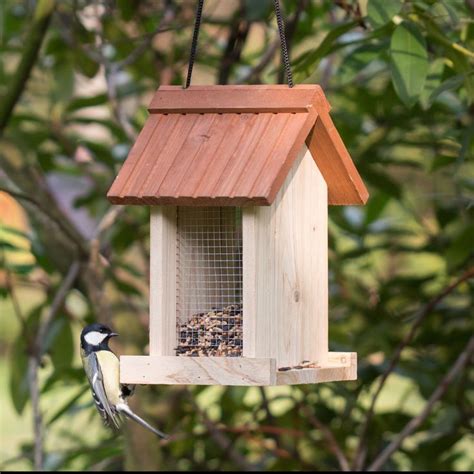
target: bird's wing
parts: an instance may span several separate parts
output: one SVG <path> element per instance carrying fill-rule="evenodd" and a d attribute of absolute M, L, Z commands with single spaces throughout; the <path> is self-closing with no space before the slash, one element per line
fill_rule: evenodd
<path fill-rule="evenodd" d="M 97 408 L 102 417 L 107 424 L 112 424 L 118 429 L 120 425 L 120 420 L 114 408 L 110 404 L 105 391 L 103 376 L 96 354 L 93 352 L 88 356 L 88 364 L 86 364 L 86 371 L 91 387 L 94 400 Z"/>

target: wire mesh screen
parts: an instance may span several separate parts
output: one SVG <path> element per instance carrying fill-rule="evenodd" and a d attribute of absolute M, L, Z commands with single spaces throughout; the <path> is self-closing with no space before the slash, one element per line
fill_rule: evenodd
<path fill-rule="evenodd" d="M 240 207 L 179 207 L 177 211 L 177 344 L 176 355 L 195 356 L 241 356 L 243 344 L 242 321 L 242 223 Z"/>

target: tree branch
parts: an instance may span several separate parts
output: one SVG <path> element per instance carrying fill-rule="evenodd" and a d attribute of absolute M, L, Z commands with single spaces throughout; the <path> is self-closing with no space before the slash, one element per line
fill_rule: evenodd
<path fill-rule="evenodd" d="M 19 100 L 25 88 L 33 68 L 37 60 L 39 51 L 42 43 L 55 7 L 55 0 L 38 0 L 33 19 L 30 25 L 28 36 L 25 41 L 25 45 L 22 57 L 15 73 L 10 82 L 6 96 L 0 103 L 0 136 L 1 136 L 11 116 L 15 106 Z"/>
<path fill-rule="evenodd" d="M 32 405 L 33 417 L 34 445 L 34 467 L 35 471 L 42 471 L 44 466 L 44 442 L 42 417 L 40 407 L 40 394 L 38 377 L 39 363 L 38 359 L 34 353 L 28 357 L 28 382 L 30 397 Z"/>
<path fill-rule="evenodd" d="M 41 366 L 42 357 L 48 348 L 44 346 L 48 331 L 57 314 L 63 305 L 68 292 L 71 288 L 79 273 L 80 265 L 76 260 L 71 266 L 65 278 L 59 287 L 54 297 L 47 315 L 45 319 L 40 325 L 34 343 L 30 345 L 29 350 L 28 365 L 28 383 L 33 414 L 34 446 L 34 467 L 36 471 L 42 471 L 44 468 L 44 430 L 42 416 L 40 406 L 40 391 L 38 373 Z"/>
<path fill-rule="evenodd" d="M 414 338 L 417 331 L 426 318 L 436 307 L 442 300 L 450 294 L 461 284 L 469 279 L 474 277 L 474 267 L 467 270 L 463 275 L 445 288 L 437 295 L 433 298 L 420 310 L 418 315 L 410 330 L 400 343 L 387 368 L 381 378 L 378 386 L 372 398 L 370 407 L 369 407 L 359 440 L 358 446 L 356 450 L 356 455 L 354 459 L 353 468 L 357 470 L 362 469 L 367 453 L 365 444 L 368 431 L 374 412 L 376 403 L 386 381 L 397 365 L 400 359 L 404 348 L 409 345 Z"/>
<path fill-rule="evenodd" d="M 350 471 L 349 463 L 337 441 L 329 428 L 318 419 L 307 407 L 300 403 L 300 408 L 307 419 L 310 423 L 320 431 L 326 443 L 329 450 L 333 453 L 337 460 L 342 471 Z"/>
<path fill-rule="evenodd" d="M 80 271 L 80 263 L 76 260 L 70 267 L 68 272 L 57 291 L 50 306 L 49 311 L 45 319 L 40 326 L 38 330 L 35 342 L 35 352 L 39 362 L 41 362 L 41 358 L 46 350 L 43 343 L 46 339 L 46 336 L 57 314 L 63 305 L 68 292 L 72 287 Z"/>
<path fill-rule="evenodd" d="M 211 421 L 207 415 L 198 405 L 194 400 L 190 392 L 191 402 L 193 404 L 194 408 L 200 416 L 209 433 L 216 443 L 241 470 L 247 472 L 256 470 L 254 465 L 248 463 L 244 456 L 243 456 L 232 447 L 233 442 L 215 423 Z"/>
<path fill-rule="evenodd" d="M 250 25 L 249 21 L 245 19 L 245 5 L 241 2 L 240 6 L 234 14 L 227 42 L 226 48 L 221 58 L 220 67 L 218 73 L 218 84 L 227 84 L 232 70 L 233 65 L 240 61 L 242 51 L 248 36 Z"/>
<path fill-rule="evenodd" d="M 442 380 L 430 397 L 421 413 L 409 421 L 397 436 L 377 457 L 370 465 L 367 470 L 372 471 L 379 470 L 391 456 L 394 452 L 398 450 L 404 440 L 422 425 L 432 411 L 436 402 L 443 397 L 450 385 L 461 370 L 468 364 L 471 357 L 474 353 L 474 336 L 472 336 L 462 353 L 459 356 L 454 364 Z"/>
<path fill-rule="evenodd" d="M 273 43 L 268 46 L 259 63 L 255 66 L 244 76 L 238 81 L 238 84 L 243 84 L 257 80 L 259 76 L 268 65 L 270 64 L 280 47 L 280 39 L 277 32 L 277 36 Z M 297 24 L 301 14 L 307 4 L 307 0 L 299 0 L 295 13 L 288 19 L 285 31 L 287 36 L 288 48 L 291 48 L 291 41 L 296 29 Z M 278 81 L 282 82 L 279 75 Z M 278 70 L 283 71 L 282 67 Z"/>
<path fill-rule="evenodd" d="M 6 187 L 0 186 L 0 191 L 6 193 L 10 195 L 14 198 L 18 200 L 26 201 L 32 204 L 41 212 L 58 226 L 65 235 L 69 238 L 76 244 L 78 249 L 85 255 L 87 254 L 87 250 L 85 246 L 83 241 L 74 233 L 64 224 L 64 220 L 59 218 L 49 211 L 49 208 L 43 207 L 39 201 L 35 198 L 27 194 L 21 193 L 23 192 L 18 192 Z"/>

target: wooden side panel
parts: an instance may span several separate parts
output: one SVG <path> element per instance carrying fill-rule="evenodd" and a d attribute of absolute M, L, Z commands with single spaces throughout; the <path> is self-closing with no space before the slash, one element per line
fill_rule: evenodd
<path fill-rule="evenodd" d="M 290 88 L 284 85 L 239 86 L 235 85 L 213 86 L 192 86 L 187 89 L 177 86 L 161 86 L 154 95 L 149 107 L 150 113 L 210 113 L 214 112 L 225 113 L 248 113 L 279 112 L 296 113 L 307 112 L 311 107 L 328 111 L 329 105 L 320 86 L 305 84 Z"/>
<path fill-rule="evenodd" d="M 256 359 L 236 357 L 179 357 L 123 356 L 120 359 L 120 379 L 121 383 L 142 384 L 172 384 L 221 385 L 258 385 L 274 385 L 276 381 L 276 369 L 275 360 L 269 359 Z"/>
<path fill-rule="evenodd" d="M 176 336 L 176 214 L 176 207 L 169 206 L 150 207 L 150 355 L 155 356 L 172 356 L 177 343 Z"/>
<path fill-rule="evenodd" d="M 283 186 L 277 195 L 273 206 L 245 208 L 243 212 L 243 240 L 244 252 L 243 263 L 244 285 L 244 355 L 248 357 L 276 357 L 278 367 L 296 365 L 304 359 L 324 363 L 328 352 L 328 299 L 327 212 L 327 186 L 307 148 L 303 147 Z"/>
<path fill-rule="evenodd" d="M 329 185 L 329 192 L 328 201 L 330 205 L 342 205 L 365 204 L 368 198 L 368 192 L 347 150 L 328 113 L 320 113 L 317 118 L 314 126 L 306 141 L 315 161 L 325 180 Z"/>
<path fill-rule="evenodd" d="M 319 383 L 337 381 L 357 380 L 357 353 L 329 353 L 329 362 L 325 365 L 319 368 L 312 368 L 297 370 L 293 370 L 281 372 L 277 372 L 276 381 L 276 385 L 289 385 L 300 384 Z"/>
<path fill-rule="evenodd" d="M 243 351 L 244 357 L 276 357 L 278 341 L 276 318 L 277 304 L 275 297 L 275 221 L 272 217 L 276 209 L 272 207 L 250 207 L 242 209 L 243 237 Z"/>

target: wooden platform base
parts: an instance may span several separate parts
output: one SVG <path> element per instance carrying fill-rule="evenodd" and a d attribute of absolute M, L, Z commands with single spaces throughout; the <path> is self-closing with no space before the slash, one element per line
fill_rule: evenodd
<path fill-rule="evenodd" d="M 357 353 L 349 353 L 330 352 L 326 362 L 317 368 L 294 369 L 285 371 L 277 371 L 275 359 L 267 358 L 193 357 L 157 356 L 120 356 L 120 382 L 134 384 L 201 385 L 260 386 L 305 384 L 349 380 L 355 380 L 357 376 Z"/>

